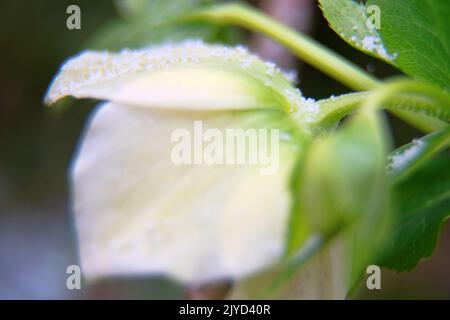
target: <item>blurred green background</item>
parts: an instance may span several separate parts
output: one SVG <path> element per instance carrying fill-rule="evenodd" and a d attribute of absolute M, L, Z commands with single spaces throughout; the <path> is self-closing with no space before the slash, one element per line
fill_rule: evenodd
<path fill-rule="evenodd" d="M 125 1 L 8 0 L 0 2 L 0 275 L 0 299 L 138 298 L 183 298 L 183 289 L 164 278 L 127 278 L 106 280 L 73 292 L 66 288 L 66 267 L 78 262 L 68 195 L 66 171 L 87 117 L 96 102 L 87 100 L 74 102 L 69 100 L 53 108 L 43 107 L 42 100 L 48 86 L 64 60 L 86 48 L 108 49 L 131 48 L 168 40 L 174 41 L 188 37 L 229 43 L 244 42 L 260 55 L 279 64 L 284 68 L 298 70 L 300 87 L 306 97 L 321 98 L 350 91 L 311 67 L 302 64 L 282 48 L 260 36 L 236 30 L 199 23 L 182 26 L 162 26 L 161 21 L 201 1 L 184 0 L 166 1 L 137 0 Z M 402 274 L 384 271 L 381 291 L 361 289 L 353 298 L 375 299 L 428 298 L 450 299 L 450 255 L 450 229 L 447 223 L 432 259 L 421 263 L 414 271 Z M 358 52 L 347 45 L 328 28 L 314 0 L 248 1 L 277 18 L 306 33 L 381 78 L 396 74 L 392 68 Z M 395 118 L 390 117 L 396 144 L 404 144 L 420 134 Z M 68 30 L 66 26 L 66 7 L 76 3 L 81 9 L 81 30 Z"/>

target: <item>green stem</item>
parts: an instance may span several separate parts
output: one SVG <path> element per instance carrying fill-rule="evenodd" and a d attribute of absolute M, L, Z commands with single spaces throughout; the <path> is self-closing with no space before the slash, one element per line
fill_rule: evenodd
<path fill-rule="evenodd" d="M 448 123 L 450 119 L 450 95 L 445 92 L 438 89 L 433 86 L 414 80 L 406 78 L 400 78 L 391 80 L 369 93 L 362 107 L 367 108 L 377 108 L 381 107 L 386 103 L 402 94 L 409 93 L 409 97 L 417 96 L 418 94 L 431 99 L 431 103 L 427 107 L 415 108 L 423 114 L 411 114 L 404 119 L 413 123 L 418 127 L 424 124 L 424 120 L 429 120 L 425 117 L 433 117 L 442 120 L 442 125 L 438 124 L 440 128 L 448 126 Z M 416 117 L 411 119 L 411 115 Z M 433 123 L 429 122 L 429 124 L 435 124 L 436 122 Z"/>
<path fill-rule="evenodd" d="M 427 88 L 427 92 L 418 90 L 423 93 L 427 93 L 427 96 L 400 94 L 393 95 L 383 102 L 376 106 L 380 108 L 383 107 L 409 121 L 408 122 L 416 124 L 421 130 L 426 132 L 439 130 L 446 126 L 450 116 L 450 108 L 448 108 L 446 102 L 449 98 L 444 96 L 439 92 L 438 95 L 442 97 L 436 100 L 428 96 L 429 94 L 437 94 L 436 89 L 431 93 Z M 338 96 L 340 97 L 326 99 L 318 101 L 320 105 L 321 112 L 315 121 L 311 126 L 316 132 L 332 130 L 342 118 L 354 112 L 370 96 L 371 92 L 360 92 Z M 423 84 L 414 82 L 415 89 L 420 86 L 423 90 Z M 399 86 L 397 79 L 394 87 L 388 90 L 392 90 Z M 383 92 L 386 90 L 385 85 L 381 87 Z M 409 84 L 413 80 L 407 80 Z M 402 83 L 406 80 L 402 80 Z"/>
<path fill-rule="evenodd" d="M 436 102 L 431 106 L 429 111 L 437 117 L 441 118 L 446 121 L 449 121 L 450 105 L 450 95 L 434 87 L 424 83 L 406 78 L 399 78 L 397 79 L 391 80 L 374 90 L 367 96 L 365 106 L 368 108 L 376 108 L 382 105 L 386 101 L 399 94 L 405 93 L 421 94 L 432 99 Z"/>
<path fill-rule="evenodd" d="M 264 34 L 282 44 L 303 60 L 328 75 L 355 90 L 368 90 L 376 87 L 380 84 L 378 80 L 354 64 L 347 60 L 310 38 L 295 31 L 253 8 L 242 4 L 227 4 L 212 7 L 198 12 L 189 17 L 191 19 L 201 19 L 217 23 L 238 25 Z"/>
<path fill-rule="evenodd" d="M 379 87 L 382 83 L 359 67 L 308 37 L 280 23 L 256 9 L 242 4 L 226 4 L 211 7 L 188 16 L 187 19 L 200 19 L 216 23 L 236 25 L 264 34 L 290 49 L 296 56 L 335 79 L 355 90 L 371 90 Z M 448 121 L 448 110 L 441 114 L 435 114 L 436 109 L 425 102 L 425 114 L 420 114 L 422 102 L 426 97 L 409 96 L 408 98 L 414 107 L 403 104 L 404 108 L 392 107 L 392 112 L 405 121 L 424 131 L 431 131 L 441 128 L 445 125 L 441 120 Z M 412 91 L 416 88 L 418 92 L 440 98 L 438 99 L 444 106 L 448 106 L 448 96 L 433 87 L 426 87 L 410 82 L 407 87 Z M 394 88 L 382 90 L 398 90 Z"/>
<path fill-rule="evenodd" d="M 434 117 L 423 114 L 415 113 L 409 111 L 399 110 L 393 110 L 392 112 L 399 118 L 408 123 L 412 125 L 419 130 L 425 133 L 430 133 L 441 129 L 448 125 L 445 121 L 438 119 Z"/>

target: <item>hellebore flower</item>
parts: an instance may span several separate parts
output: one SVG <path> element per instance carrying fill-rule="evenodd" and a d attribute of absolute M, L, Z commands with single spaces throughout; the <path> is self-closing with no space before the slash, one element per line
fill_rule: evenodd
<path fill-rule="evenodd" d="M 165 274 L 183 283 L 203 283 L 225 279 L 239 280 L 269 269 L 283 256 L 291 203 L 289 184 L 292 172 L 301 151 L 301 141 L 309 136 L 308 125 L 318 112 L 318 106 L 313 100 L 303 98 L 287 76 L 272 64 L 261 60 L 242 47 L 232 48 L 193 41 L 174 45 L 170 44 L 144 49 L 123 51 L 119 53 L 85 52 L 67 61 L 51 86 L 46 97 L 46 103 L 51 104 L 66 96 L 97 99 L 107 101 L 96 109 L 88 123 L 71 168 L 71 185 L 82 270 L 87 280 L 105 276 L 136 274 Z M 172 161 L 173 131 L 183 128 L 194 135 L 194 121 L 201 121 L 204 129 L 213 128 L 222 132 L 230 128 L 279 129 L 279 165 L 273 174 L 261 174 L 261 164 L 177 164 Z"/>

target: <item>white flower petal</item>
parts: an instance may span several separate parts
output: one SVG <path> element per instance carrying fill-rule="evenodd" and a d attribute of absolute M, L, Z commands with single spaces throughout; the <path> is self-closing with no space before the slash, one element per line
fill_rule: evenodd
<path fill-rule="evenodd" d="M 211 109 L 238 109 L 271 108 L 287 110 L 296 110 L 302 103 L 301 95 L 295 90 L 290 81 L 274 64 L 264 62 L 241 47 L 233 48 L 216 45 L 207 45 L 197 41 L 189 41 L 175 45 L 171 44 L 139 50 L 126 50 L 119 53 L 97 52 L 88 51 L 67 61 L 51 86 L 45 99 L 49 105 L 59 99 L 69 95 L 79 98 L 95 98 L 130 105 L 155 108 L 188 109 L 206 110 Z"/>
<path fill-rule="evenodd" d="M 203 112 L 164 110 L 131 107 L 110 103 L 99 107 L 91 120 L 72 169 L 73 199 L 83 273 L 89 279 L 110 275 L 163 273 L 183 282 L 202 282 L 224 278 L 238 278 L 272 264 L 283 253 L 284 235 L 290 208 L 288 180 L 296 153 L 287 143 L 280 143 L 280 171 L 273 175 L 262 175 L 256 165 L 174 165 L 170 157 L 174 143 L 170 141 L 172 131 L 180 127 L 192 131 L 193 120 L 203 120 L 204 126 L 223 129 L 270 125 L 271 114 L 283 114 L 277 111 Z"/>

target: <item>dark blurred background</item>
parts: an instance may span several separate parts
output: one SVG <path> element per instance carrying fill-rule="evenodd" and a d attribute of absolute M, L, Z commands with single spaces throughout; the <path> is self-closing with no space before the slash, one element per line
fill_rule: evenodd
<path fill-rule="evenodd" d="M 53 108 L 43 107 L 42 99 L 50 82 L 64 60 L 86 48 L 106 49 L 131 48 L 167 40 L 177 40 L 190 37 L 229 43 L 244 42 L 263 57 L 277 63 L 285 69 L 297 69 L 299 76 L 299 86 L 306 97 L 322 98 L 351 91 L 307 65 L 302 64 L 281 47 L 263 37 L 229 28 L 223 28 L 199 23 L 183 27 L 159 28 L 157 22 L 168 12 L 176 12 L 196 1 L 167 1 L 135 0 L 125 1 L 3 0 L 0 4 L 0 260 L 0 299 L 12 299 L 133 298 L 142 299 L 183 297 L 183 289 L 166 279 L 142 278 L 126 278 L 106 280 L 73 292 L 66 288 L 66 266 L 78 263 L 72 219 L 68 202 L 66 170 L 86 118 L 94 105 L 95 101 L 67 101 Z M 374 299 L 387 298 L 450 299 L 450 255 L 450 226 L 446 224 L 433 258 L 423 262 L 413 271 L 401 274 L 384 271 L 381 291 L 362 289 L 352 298 Z M 351 48 L 328 28 L 314 0 L 248 1 L 297 29 L 309 34 L 319 41 L 381 78 L 396 74 L 392 68 Z M 397 119 L 389 116 L 396 144 L 402 144 L 421 134 Z M 81 30 L 68 30 L 66 26 L 66 7 L 76 3 L 81 9 Z"/>

